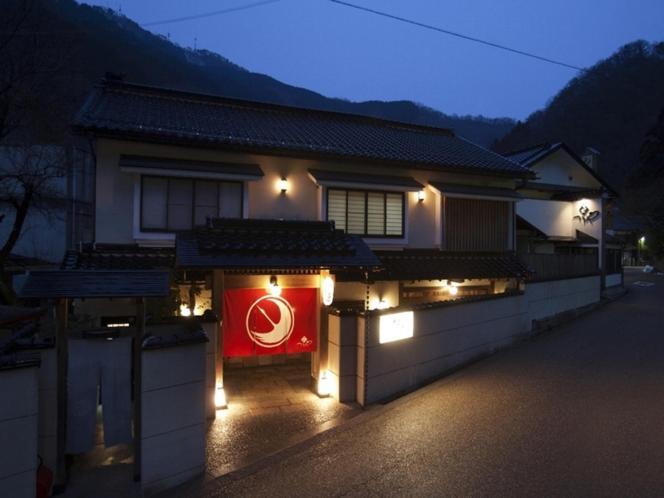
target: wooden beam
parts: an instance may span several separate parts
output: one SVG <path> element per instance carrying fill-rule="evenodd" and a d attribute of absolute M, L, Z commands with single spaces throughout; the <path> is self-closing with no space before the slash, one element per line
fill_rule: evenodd
<path fill-rule="evenodd" d="M 317 390 L 317 382 L 322 372 L 328 369 L 328 348 L 329 333 L 328 329 L 329 311 L 329 307 L 323 305 L 321 293 L 324 278 L 330 275 L 329 270 L 321 270 L 318 286 L 317 303 L 319 309 L 317 333 L 318 335 L 318 349 L 317 354 L 314 354 L 312 360 L 312 375 L 316 381 L 315 385 Z"/>
<path fill-rule="evenodd" d="M 215 389 L 223 385 L 223 298 L 225 283 L 225 276 L 223 270 L 214 270 L 213 277 L 213 291 L 212 295 L 213 303 L 213 310 L 215 310 L 218 318 L 217 331 L 217 336 L 215 356 Z"/>
<path fill-rule="evenodd" d="M 54 492 L 63 492 L 67 484 L 68 476 L 66 462 L 67 404 L 68 394 L 67 390 L 68 378 L 68 337 L 67 333 L 68 319 L 68 299 L 64 298 L 54 302 L 55 311 L 56 332 L 57 410 L 56 455 L 56 463 Z"/>
<path fill-rule="evenodd" d="M 142 434 L 142 341 L 146 328 L 145 319 L 145 298 L 138 298 L 136 304 L 136 320 L 135 335 L 132 360 L 134 377 L 133 381 L 133 414 L 134 436 L 134 481 L 138 482 L 141 478 L 142 450 L 141 442 Z"/>

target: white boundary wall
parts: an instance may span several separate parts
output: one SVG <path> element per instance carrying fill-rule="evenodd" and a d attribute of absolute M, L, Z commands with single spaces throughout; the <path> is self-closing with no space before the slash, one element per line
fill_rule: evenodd
<path fill-rule="evenodd" d="M 38 376 L 39 390 L 38 443 L 38 451 L 43 460 L 44 465 L 54 472 L 56 471 L 57 449 L 57 354 L 55 347 L 40 349 L 41 363 Z"/>
<path fill-rule="evenodd" d="M 525 297 L 528 302 L 529 320 L 539 320 L 551 317 L 564 312 L 581 308 L 600 301 L 600 276 L 591 276 L 571 279 L 540 282 L 526 284 Z"/>
<path fill-rule="evenodd" d="M 0 370 L 0 391 L 2 398 L 0 405 L 0 496 L 16 498 L 34 498 L 36 491 L 36 482 L 38 431 L 38 366 L 31 367 Z"/>
<path fill-rule="evenodd" d="M 383 344 L 379 343 L 379 313 L 370 313 L 367 326 L 365 315 L 356 317 L 357 348 L 356 367 L 356 396 L 359 404 L 366 405 L 409 391 L 459 366 L 497 351 L 532 333 L 534 320 L 540 320 L 597 303 L 600 299 L 600 276 L 578 278 L 527 284 L 523 294 L 465 303 L 436 305 L 414 309 L 414 337 Z M 330 318 L 337 325 L 330 330 L 341 329 L 338 317 Z M 333 361 L 334 368 L 339 372 L 344 368 Z M 394 312 L 407 310 L 402 307 Z"/>
<path fill-rule="evenodd" d="M 142 351 L 142 436 L 141 475 L 142 487 L 145 493 L 152 494 L 177 485 L 203 472 L 205 465 L 206 405 L 205 401 L 206 381 L 206 343 L 197 343 Z"/>
<path fill-rule="evenodd" d="M 358 403 L 365 405 L 410 390 L 433 378 L 453 368 L 506 346 L 530 331 L 526 302 L 521 294 L 516 296 L 452 305 L 433 306 L 427 309 L 419 309 L 414 311 L 414 334 L 412 338 L 383 344 L 379 343 L 378 313 L 370 316 L 365 334 L 365 318 L 360 316 L 358 325 L 359 343 L 365 345 L 364 355 L 358 358 Z"/>

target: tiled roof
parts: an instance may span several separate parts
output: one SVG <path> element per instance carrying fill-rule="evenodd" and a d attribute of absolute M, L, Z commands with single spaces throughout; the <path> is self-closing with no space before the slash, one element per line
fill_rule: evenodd
<path fill-rule="evenodd" d="M 376 253 L 385 269 L 372 274 L 372 280 L 426 280 L 449 279 L 516 278 L 525 278 L 529 273 L 528 269 L 520 262 L 514 253 L 458 253 L 435 250 L 422 250 L 412 249 L 401 251 L 384 251 Z"/>
<path fill-rule="evenodd" d="M 577 229 L 576 232 L 576 242 L 580 243 L 591 244 L 598 244 L 599 242 L 597 238 L 587 233 Z"/>
<path fill-rule="evenodd" d="M 540 161 L 561 149 L 563 150 L 594 178 L 612 194 L 617 196 L 617 192 L 593 169 L 566 144 L 562 142 L 552 144 L 544 143 L 529 148 L 504 154 L 504 156 L 524 167 L 530 168 Z"/>
<path fill-rule="evenodd" d="M 185 171 L 193 173 L 212 173 L 233 176 L 246 176 L 256 178 L 262 178 L 264 174 L 260 167 L 256 164 L 203 161 L 140 156 L 130 155 L 121 155 L 119 162 L 120 168 L 135 170 L 141 172 L 155 170 L 168 170 Z"/>
<path fill-rule="evenodd" d="M 134 244 L 83 244 L 79 250 L 69 250 L 65 255 L 61 268 L 65 270 L 139 270 L 170 269 L 174 267 L 175 261 L 175 248 L 140 247 Z"/>
<path fill-rule="evenodd" d="M 393 163 L 430 169 L 465 170 L 517 177 L 529 177 L 531 173 L 513 161 L 456 136 L 449 130 L 403 123 L 350 114 L 291 107 L 198 94 L 125 83 L 107 81 L 94 89 L 77 116 L 74 127 L 77 131 L 104 136 L 136 139 L 154 142 L 210 147 L 284 155 L 365 160 L 386 164 Z"/>
<path fill-rule="evenodd" d="M 30 268 L 41 267 L 53 267 L 57 266 L 57 263 L 53 263 L 48 261 L 37 258 L 15 254 L 10 254 L 5 263 L 5 270 L 12 272 L 12 271 L 19 272 L 24 271 Z"/>
<path fill-rule="evenodd" d="M 408 189 L 417 190 L 423 189 L 424 186 L 411 177 L 386 175 L 379 175 L 338 171 L 310 169 L 307 172 L 320 184 L 327 184 L 331 183 L 340 184 L 360 184 L 383 185 Z"/>
<path fill-rule="evenodd" d="M 207 227 L 201 227 L 188 232 L 180 232 L 176 236 L 177 267 L 188 268 L 258 268 L 275 269 L 308 268 L 370 267 L 379 265 L 379 261 L 360 237 L 346 234 L 340 230 L 336 230 L 332 222 L 241 219 L 212 219 Z"/>
<path fill-rule="evenodd" d="M 524 149 L 504 154 L 509 159 L 522 165 L 527 165 L 531 164 L 543 155 L 551 151 L 554 146 L 548 143 L 543 143 Z"/>
<path fill-rule="evenodd" d="M 454 184 L 438 182 L 430 182 L 431 186 L 433 187 L 444 195 L 449 194 L 464 196 L 491 197 L 514 199 L 518 199 L 523 198 L 521 194 L 514 190 L 506 188 L 465 185 Z"/>
<path fill-rule="evenodd" d="M 169 292 L 169 272 L 156 270 L 147 271 L 129 270 L 45 270 L 30 272 L 19 294 L 23 298 L 66 298 L 125 297 L 160 297 L 167 296 Z"/>

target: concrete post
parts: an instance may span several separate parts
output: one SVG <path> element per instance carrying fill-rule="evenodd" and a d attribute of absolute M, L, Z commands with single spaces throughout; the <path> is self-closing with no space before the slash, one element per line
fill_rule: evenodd
<path fill-rule="evenodd" d="M 64 298 L 55 303 L 56 331 L 57 371 L 57 432 L 56 437 L 57 453 L 56 458 L 55 481 L 53 490 L 54 494 L 64 491 L 68 480 L 65 455 L 66 449 L 67 396 L 68 397 L 67 387 L 68 381 L 68 340 L 67 333 L 68 311 L 68 299 Z"/>

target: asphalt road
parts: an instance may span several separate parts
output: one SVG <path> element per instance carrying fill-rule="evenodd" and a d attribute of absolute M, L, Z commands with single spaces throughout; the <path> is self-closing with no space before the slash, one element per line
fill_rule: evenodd
<path fill-rule="evenodd" d="M 387 406 L 360 416 L 341 428 L 325 433 L 297 451 L 274 458 L 244 473 L 232 474 L 209 483 L 196 494 L 206 496 L 326 496 L 331 495 L 418 496 L 664 496 L 664 276 L 639 274 L 637 279 L 655 282 L 653 287 L 639 287 L 628 281 L 628 295 L 570 323 L 478 363 Z"/>

